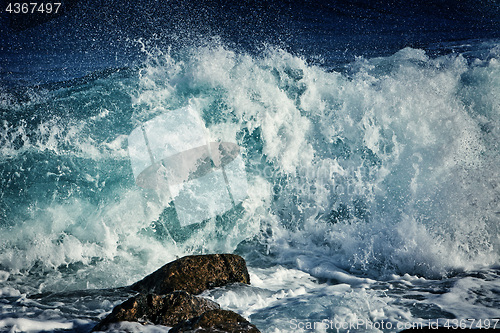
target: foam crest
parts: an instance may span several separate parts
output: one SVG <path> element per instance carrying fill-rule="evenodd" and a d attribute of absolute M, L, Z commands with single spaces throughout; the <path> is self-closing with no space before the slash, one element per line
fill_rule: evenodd
<path fill-rule="evenodd" d="M 89 88 L 60 90 L 53 95 L 65 101 L 82 99 L 71 107 L 86 105 L 84 120 L 54 114 L 38 121 L 3 121 L 1 137 L 3 184 L 7 184 L 1 208 L 6 239 L 0 257 L 2 269 L 14 273 L 33 270 L 58 272 L 65 267 L 89 279 L 82 283 L 67 278 L 66 285 L 108 286 L 128 283 L 177 256 L 193 253 L 232 252 L 246 238 L 262 243 L 275 262 L 290 265 L 315 276 L 354 284 L 370 282 L 362 279 L 356 282 L 350 273 L 363 274 L 371 278 L 406 273 L 439 277 L 460 270 L 494 265 L 499 260 L 498 125 L 498 56 L 493 53 L 489 59 L 472 61 L 456 54 L 431 59 L 423 50 L 405 49 L 388 58 L 359 59 L 344 73 L 326 71 L 282 50 L 268 47 L 259 57 L 237 52 L 215 42 L 181 51 L 148 50 L 147 59 L 130 77 L 114 76 L 97 79 Z M 126 148 L 127 137 L 135 127 L 161 114 L 188 105 L 199 111 L 212 139 L 238 143 L 245 162 L 248 181 L 248 195 L 239 208 L 187 230 L 176 227 L 170 206 L 152 191 L 141 189 L 135 184 Z M 96 97 L 109 88 L 117 98 L 112 104 Z M 5 98 L 3 104 L 23 111 L 23 106 Z"/>
<path fill-rule="evenodd" d="M 387 271 L 438 276 L 454 270 L 494 264 L 498 259 L 495 203 L 499 196 L 494 184 L 498 172 L 493 166 L 499 155 L 491 151 L 491 135 L 486 135 L 476 115 L 495 107 L 493 94 L 487 94 L 483 102 L 472 103 L 463 98 L 475 96 L 469 89 L 496 89 L 495 81 L 481 80 L 481 75 L 494 75 L 496 59 L 475 63 L 459 55 L 430 58 L 423 50 L 404 49 L 389 58 L 358 59 L 347 74 L 328 72 L 282 50 L 269 48 L 259 57 L 233 51 L 217 43 L 208 46 L 190 49 L 181 59 L 167 52 L 147 63 L 141 82 L 148 88 L 138 95 L 143 107 L 138 106 L 136 113 L 150 117 L 187 101 L 200 109 L 209 129 L 223 137 L 241 144 L 249 169 L 249 193 L 260 193 L 253 211 L 248 211 L 250 199 L 244 203 L 247 213 L 242 220 L 259 220 L 261 230 L 271 230 L 263 240 L 288 263 L 303 250 L 332 258 L 331 264 L 342 268 L 377 275 Z M 148 95 L 155 91 L 168 91 L 166 99 Z M 308 265 L 308 271 L 325 271 Z M 442 254 L 455 253 L 451 258 Z M 497 113 L 489 111 L 493 119 Z"/>
<path fill-rule="evenodd" d="M 183 66 L 168 82 L 190 82 L 190 86 L 183 84 L 169 85 L 176 91 L 173 96 L 185 95 L 197 100 L 204 109 L 204 116 L 216 123 L 233 121 L 250 142 L 245 147 L 250 157 L 255 150 L 261 151 L 266 164 L 257 167 L 258 178 L 267 172 L 264 178 L 273 186 L 273 198 L 268 204 L 270 215 L 264 215 L 262 219 L 271 224 L 275 235 L 280 234 L 279 228 L 298 228 L 292 233 L 307 240 L 296 243 L 314 248 L 318 237 L 340 260 L 340 266 L 376 272 L 383 270 L 441 275 L 451 270 L 492 264 L 497 260 L 493 203 L 499 197 L 496 189 L 488 184 L 496 175 L 491 163 L 499 158 L 495 154 L 487 158 L 489 146 L 474 116 L 475 109 L 482 110 L 483 104 L 472 108 L 462 101 L 463 77 L 479 68 L 462 57 L 453 55 L 431 59 L 422 50 L 404 49 L 392 57 L 367 60 L 361 59 L 353 65 L 350 76 L 324 71 L 280 50 L 270 49 L 260 59 L 215 46 L 195 50 L 187 62 L 176 62 L 174 67 Z M 457 255 L 452 258 L 444 258 L 442 254 L 451 251 Z M 277 252 L 284 244 L 275 239 Z M 408 257 L 417 258 L 411 265 L 406 264 Z M 481 194 L 476 189 L 489 188 Z M 403 230 L 412 230 L 410 237 Z M 273 225 L 276 217 L 280 223 Z"/>

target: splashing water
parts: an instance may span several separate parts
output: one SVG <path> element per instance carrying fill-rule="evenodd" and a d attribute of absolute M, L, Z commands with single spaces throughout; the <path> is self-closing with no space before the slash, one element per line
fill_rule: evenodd
<path fill-rule="evenodd" d="M 236 251 L 247 258 L 258 286 L 285 267 L 308 275 L 303 279 L 325 279 L 357 285 L 406 274 L 431 279 L 499 265 L 499 210 L 500 68 L 498 46 L 492 46 L 487 57 L 453 54 L 431 58 L 423 50 L 406 48 L 389 57 L 369 59 L 359 58 L 342 72 L 325 70 L 280 49 L 269 47 L 258 56 L 232 50 L 215 41 L 206 46 L 188 48 L 178 52 L 144 48 L 148 59 L 138 68 L 114 71 L 91 80 L 62 86 L 1 92 L 0 167 L 2 190 L 0 198 L 0 226 L 2 233 L 0 268 L 9 276 L 21 276 L 14 289 L 21 293 L 114 287 L 129 284 L 168 261 L 185 254 Z M 135 184 L 126 139 L 133 129 L 156 117 L 188 105 L 197 109 L 213 138 L 238 143 L 245 165 L 249 192 L 241 207 L 186 229 L 178 229 L 169 205 Z M 343 293 L 342 286 L 328 286 L 316 290 L 319 299 Z M 356 306 L 357 293 L 345 301 Z M 385 300 L 375 297 L 372 304 L 388 304 Z M 219 299 L 223 303 L 233 307 L 235 301 Z M 312 295 L 313 286 L 303 293 Z M 337 311 L 340 304 L 330 306 Z"/>

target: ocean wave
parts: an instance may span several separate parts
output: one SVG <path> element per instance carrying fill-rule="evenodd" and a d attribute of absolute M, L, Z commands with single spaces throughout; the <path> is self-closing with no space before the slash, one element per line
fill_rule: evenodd
<path fill-rule="evenodd" d="M 0 206 L 2 235 L 1 269 L 14 272 L 32 271 L 55 272 L 67 267 L 91 280 L 90 284 L 100 288 L 129 283 L 166 260 L 182 254 L 220 251 L 233 252 L 244 239 L 261 244 L 275 263 L 290 265 L 319 278 L 337 278 L 339 270 L 371 278 L 404 273 L 438 277 L 497 264 L 499 247 L 498 178 L 500 106 L 496 97 L 500 94 L 498 46 L 492 46 L 486 58 L 473 58 L 459 54 L 432 57 L 420 49 L 406 48 L 389 57 L 359 58 L 343 72 L 325 70 L 279 48 L 267 47 L 259 56 L 237 51 L 213 40 L 207 45 L 178 51 L 144 46 L 146 60 L 137 68 L 118 75 L 114 73 L 71 85 L 35 92 L 28 101 L 20 102 L 3 91 L 1 108 L 4 115 L 0 136 L 2 192 Z M 175 230 L 168 204 L 160 200 L 154 194 L 135 186 L 125 140 L 133 128 L 159 115 L 186 105 L 198 109 L 212 137 L 240 144 L 248 179 L 248 196 L 239 209 L 188 230 Z M 73 278 L 39 288 L 67 288 L 63 285 L 81 285 Z M 122 267 L 142 263 L 132 274 Z M 113 270 L 113 279 L 105 278 Z"/>

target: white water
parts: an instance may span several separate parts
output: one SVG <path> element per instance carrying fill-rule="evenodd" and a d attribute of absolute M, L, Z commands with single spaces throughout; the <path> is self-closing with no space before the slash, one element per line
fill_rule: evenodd
<path fill-rule="evenodd" d="M 82 122 L 66 121 L 55 116 L 33 128 L 4 119 L 1 137 L 2 163 L 14 165 L 16 170 L 3 172 L 4 186 L 19 186 L 28 194 L 18 201 L 7 191 L 1 197 L 16 204 L 9 209 L 9 220 L 3 221 L 0 260 L 3 298 L 1 326 L 20 330 L 88 327 L 97 314 L 112 309 L 112 303 L 94 304 L 86 320 L 78 324 L 69 310 L 46 317 L 45 308 L 28 302 L 26 315 L 9 315 L 21 311 L 26 295 L 40 292 L 115 287 L 129 284 L 176 257 L 193 253 L 233 252 L 243 239 L 253 241 L 238 250 L 250 262 L 253 287 L 209 294 L 218 302 L 249 317 L 258 326 L 285 332 L 295 319 L 379 322 L 386 319 L 393 324 L 424 321 L 423 304 L 429 304 L 430 318 L 443 318 L 445 312 L 460 318 L 498 318 L 498 280 L 491 268 L 498 267 L 500 243 L 499 223 L 500 55 L 497 47 L 490 46 L 489 54 L 481 59 L 455 54 L 430 59 L 424 51 L 407 48 L 388 58 L 359 59 L 343 73 L 329 72 L 281 50 L 270 48 L 259 57 L 236 52 L 213 42 L 211 46 L 192 49 L 182 56 L 151 50 L 145 64 L 130 81 L 111 77 L 95 81 L 83 93 L 67 90 L 75 99 L 102 95 L 106 84 L 130 97 L 130 110 L 90 105 L 93 116 Z M 135 185 L 128 161 L 126 137 L 134 127 L 162 113 L 188 104 L 200 110 L 213 137 L 240 144 L 247 165 L 248 197 L 243 203 L 244 211 L 225 219 L 223 225 L 213 219 L 184 242 L 174 242 L 165 230 L 164 203 Z M 422 285 L 429 290 L 434 283 L 444 293 L 438 297 L 426 291 L 418 309 L 389 291 L 399 285 L 404 295 L 411 295 Z M 458 272 L 487 271 L 494 279 L 453 278 Z M 66 92 L 62 90 L 33 96 L 27 104 L 43 103 Z M 5 92 L 2 105 L 10 110 L 28 108 L 10 101 Z M 132 126 L 115 129 L 107 125 L 124 117 Z M 450 277 L 454 287 L 447 289 L 433 279 Z M 490 304 L 474 291 L 484 288 L 494 301 Z M 38 181 L 29 178 L 34 169 L 39 175 Z"/>

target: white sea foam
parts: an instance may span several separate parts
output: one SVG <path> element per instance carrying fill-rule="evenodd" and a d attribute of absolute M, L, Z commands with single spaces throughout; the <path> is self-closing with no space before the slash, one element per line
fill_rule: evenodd
<path fill-rule="evenodd" d="M 72 322 L 62 322 L 46 320 L 43 321 L 33 320 L 25 318 L 9 318 L 5 319 L 0 319 L 0 328 L 9 329 L 9 332 L 32 332 L 51 331 L 59 329 L 63 329 L 66 330 L 71 329 L 74 327 Z"/>
<path fill-rule="evenodd" d="M 165 333 L 170 331 L 171 327 L 159 325 L 143 325 L 139 323 L 135 322 L 128 322 L 125 321 L 121 322 L 112 324 L 107 328 L 106 332 L 125 332 L 136 333 L 134 332 L 141 333 Z"/>
<path fill-rule="evenodd" d="M 4 287 L 1 287 L 0 290 L 0 296 L 3 297 L 13 297 L 20 296 L 21 294 L 19 291 L 12 287 L 8 286 Z"/>
<path fill-rule="evenodd" d="M 239 53 L 215 43 L 207 47 L 194 48 L 181 55 L 170 52 L 151 52 L 130 87 L 123 83 L 123 93 L 131 98 L 133 110 L 128 110 L 126 127 L 112 126 L 123 110 L 98 106 L 85 121 L 49 117 L 35 125 L 24 122 L 3 121 L 0 136 L 1 161 L 5 167 L 3 200 L 9 203 L 5 209 L 10 220 L 2 222 L 1 280 L 10 284 L 1 291 L 4 297 L 17 297 L 28 292 L 111 287 L 129 284 L 177 257 L 192 253 L 233 252 L 242 240 L 250 239 L 261 244 L 272 268 L 251 270 L 255 288 L 244 290 L 246 296 L 239 299 L 233 291 L 210 295 L 225 306 L 284 332 L 290 324 L 289 318 L 326 317 L 349 323 L 363 318 L 373 323 L 387 317 L 394 323 L 425 319 L 425 301 L 437 315 L 467 316 L 476 311 L 483 316 L 498 315 L 489 303 L 472 302 L 462 310 L 457 308 L 458 297 L 474 297 L 476 280 L 466 279 L 440 298 L 428 297 L 414 308 L 411 303 L 377 290 L 378 283 L 409 289 L 443 277 L 498 265 L 500 244 L 499 183 L 500 91 L 498 54 L 493 51 L 488 59 L 472 61 L 456 54 L 431 58 L 424 51 L 407 48 L 390 57 L 357 60 L 343 73 L 327 71 L 280 49 L 269 48 L 260 56 Z M 214 138 L 238 143 L 246 163 L 249 189 L 241 211 L 210 221 L 176 239 L 165 202 L 134 184 L 126 150 L 126 138 L 132 129 L 162 113 L 187 105 L 197 108 Z M 2 98 L 2 105 L 23 111 L 23 105 L 15 105 L 14 98 Z M 493 282 L 484 285 L 493 295 L 497 285 Z"/>
<path fill-rule="evenodd" d="M 412 316 L 410 312 L 396 304 L 381 291 L 364 287 L 353 277 L 353 286 L 347 283 L 331 284 L 320 283 L 311 275 L 298 270 L 277 266 L 267 269 L 251 269 L 250 273 L 252 285 L 247 287 L 243 286 L 233 286 L 212 290 L 203 295 L 216 301 L 223 307 L 238 312 L 259 327 L 265 325 L 269 332 L 311 331 L 318 332 L 326 332 L 328 328 L 338 328 L 342 332 L 350 330 L 365 332 L 378 332 L 382 321 L 395 329 L 399 324 L 402 328 L 405 323 L 419 320 Z"/>
<path fill-rule="evenodd" d="M 9 272 L 4 271 L 0 271 L 0 282 L 5 282 L 9 278 L 10 274 Z"/>
<path fill-rule="evenodd" d="M 498 295 L 500 289 L 498 285 L 498 281 L 474 277 L 464 277 L 456 282 L 450 290 L 444 294 L 433 298 L 430 300 L 448 311 L 454 314 L 457 318 L 464 319 L 470 318 L 491 320 L 500 318 L 500 313 Z M 491 325 L 495 324 L 491 321 Z M 497 328 L 499 324 L 497 321 Z"/>
<path fill-rule="evenodd" d="M 130 251 L 154 257 L 159 250 L 180 254 L 187 248 L 232 251 L 240 240 L 269 225 L 273 235 L 265 241 L 287 262 L 295 260 L 301 249 L 332 260 L 319 265 L 303 260 L 302 268 L 323 276 L 328 265 L 378 274 L 382 271 L 442 275 L 451 270 L 487 266 L 498 261 L 498 215 L 494 207 L 498 199 L 496 183 L 498 154 L 490 149 L 499 117 L 498 104 L 493 97 L 499 84 L 482 78 L 495 76 L 498 66 L 495 58 L 486 63 L 470 64 L 461 56 L 446 56 L 431 60 L 422 50 L 405 49 L 390 57 L 356 61 L 349 76 L 335 72 L 327 72 L 281 50 L 269 49 L 261 58 L 240 54 L 218 45 L 191 50 L 187 59 L 177 60 L 167 52 L 156 52 L 139 72 L 139 89 L 132 91 L 135 121 L 140 122 L 187 102 L 200 110 L 210 130 L 223 139 L 238 141 L 242 130 L 260 137 L 253 145 L 241 145 L 250 167 L 255 161 L 255 150 L 261 150 L 266 164 L 258 164 L 249 175 L 249 198 L 243 203 L 245 214 L 228 235 L 229 243 L 223 244 L 194 237 L 181 247 L 164 239 L 149 241 L 137 232 L 159 217 L 164 206 L 137 188 L 126 188 L 115 194 L 115 199 L 96 206 L 80 194 L 79 185 L 66 192 L 67 203 L 31 203 L 30 212 L 39 212 L 26 220 L 16 233 L 18 246 L 7 248 L 1 259 L 4 266 L 17 270 L 30 267 L 38 260 L 52 268 L 81 261 L 86 265 L 92 259 L 128 258 Z M 39 124 L 33 139 L 22 122 L 16 129 L 4 122 L 3 148 L 7 155 L 35 149 L 63 154 L 62 142 L 76 147 L 76 156 L 98 160 L 104 157 L 125 158 L 124 135 L 102 142 L 83 138 L 80 133 L 86 132 L 85 123 L 65 124 L 55 120 Z M 89 170 L 83 177 L 99 191 L 107 185 L 96 170 Z M 46 176 L 56 181 L 77 171 L 63 164 Z M 112 110 L 101 110 L 89 123 L 110 117 Z M 210 224 L 197 235 L 204 238 L 211 233 Z M 493 129 L 485 135 L 478 121 Z M 23 260 L 17 260 L 17 248 L 26 253 Z M 470 89 L 485 91 L 481 100 Z M 463 76 L 478 84 L 463 85 Z M 8 145 L 12 142 L 25 142 L 22 147 Z M 296 250 L 287 252 L 284 241 Z M 37 240 L 32 243 L 24 241 L 36 235 Z"/>

